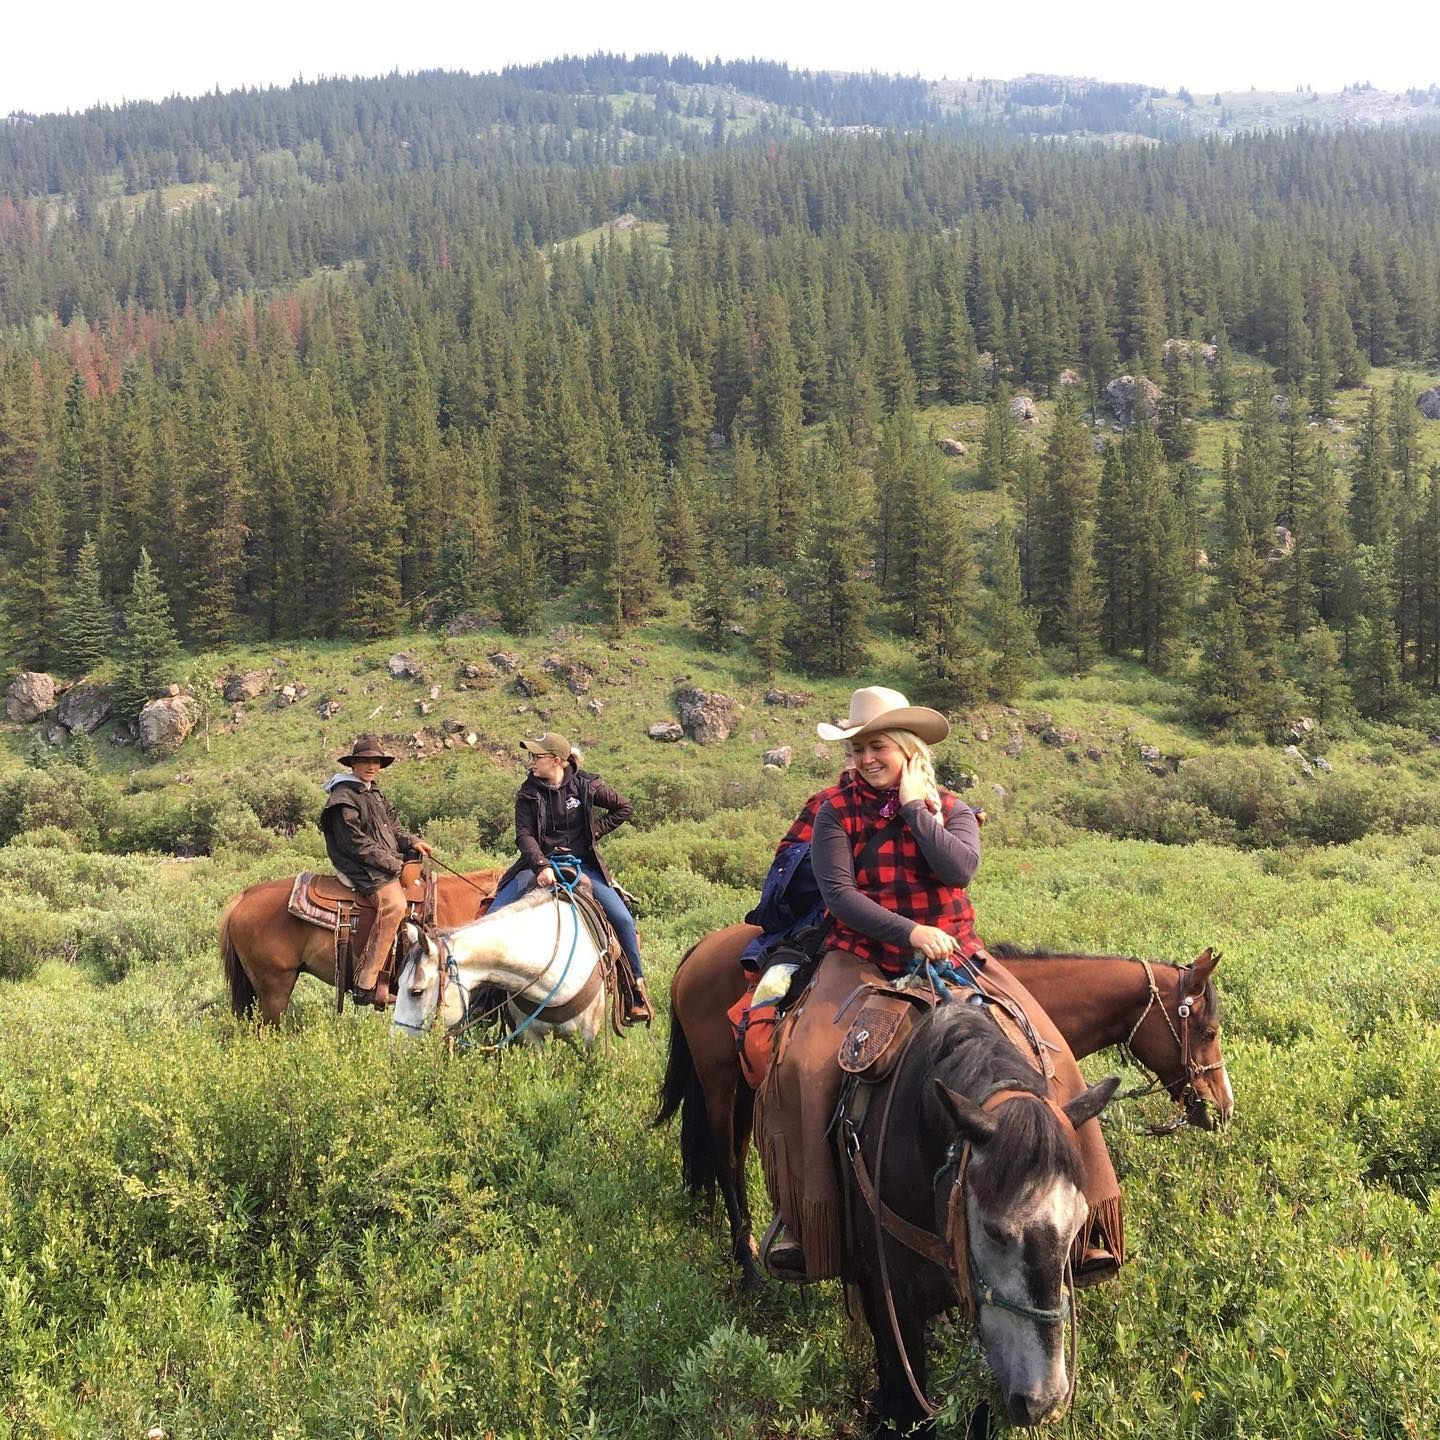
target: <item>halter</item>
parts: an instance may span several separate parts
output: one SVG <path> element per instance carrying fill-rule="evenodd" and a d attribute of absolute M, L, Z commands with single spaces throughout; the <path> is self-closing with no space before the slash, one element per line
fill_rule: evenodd
<path fill-rule="evenodd" d="M 1178 1032 L 1160 994 L 1151 963 L 1140 956 L 1138 961 L 1145 969 L 1149 991 L 1148 999 L 1137 1020 L 1122 1044 L 1140 1068 L 1147 1068 L 1135 1054 L 1132 1041 L 1151 1011 L 1158 1006 L 1180 1054 L 1181 1074 L 1174 1079 L 1165 1082 L 1157 1073 L 1149 1084 L 1123 1093 L 1117 1099 L 1141 1098 L 1163 1087 L 1168 1091 L 1171 1085 L 1178 1085 L 1180 1093 L 1176 1104 L 1205 1103 L 1194 1084 L 1201 1076 L 1223 1068 L 1222 1060 L 1202 1065 L 1195 1061 L 1192 1054 L 1190 1025 L 1192 1012 L 1190 996 L 1184 996 L 1176 1012 L 1180 1021 Z M 1172 1133 L 1187 1123 L 1183 1111 L 1178 1117 L 1162 1125 L 1151 1127 L 1151 1132 L 1158 1135 Z"/>

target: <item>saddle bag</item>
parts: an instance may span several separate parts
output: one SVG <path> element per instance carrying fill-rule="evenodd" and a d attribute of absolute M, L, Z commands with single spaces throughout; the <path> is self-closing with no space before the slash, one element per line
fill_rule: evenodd
<path fill-rule="evenodd" d="M 928 998 L 917 994 L 867 986 L 856 1014 L 839 1046 L 838 1063 L 844 1073 L 875 1085 L 887 1078 L 905 1047 L 913 1027 L 931 1007 Z"/>

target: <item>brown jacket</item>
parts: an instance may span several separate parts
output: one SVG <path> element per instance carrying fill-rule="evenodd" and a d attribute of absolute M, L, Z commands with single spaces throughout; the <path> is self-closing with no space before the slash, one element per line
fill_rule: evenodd
<path fill-rule="evenodd" d="M 368 786 L 355 777 L 342 774 L 328 783 L 329 794 L 320 818 L 329 857 L 336 870 L 362 894 L 369 894 L 399 875 L 407 853 L 413 851 L 415 837 L 401 827 L 395 809 L 375 785 Z"/>

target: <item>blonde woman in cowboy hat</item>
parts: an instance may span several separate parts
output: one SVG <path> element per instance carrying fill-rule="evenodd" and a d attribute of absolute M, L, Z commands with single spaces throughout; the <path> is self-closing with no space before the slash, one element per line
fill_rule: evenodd
<path fill-rule="evenodd" d="M 326 785 L 327 798 L 320 821 L 330 859 L 337 873 L 361 895 L 372 897 L 377 911 L 368 941 L 355 969 L 351 991 L 357 1003 L 370 1003 L 386 956 L 392 947 L 407 905 L 399 877 L 405 860 L 413 855 L 429 857 L 432 847 L 401 827 L 394 807 L 378 788 L 379 773 L 395 761 L 376 734 L 359 735 L 347 754 L 338 758 L 352 772 L 336 774 Z"/>
<path fill-rule="evenodd" d="M 827 1133 L 839 1094 L 838 1048 L 851 1016 L 835 1016 L 860 983 L 884 984 L 908 970 L 916 954 L 931 962 L 966 961 L 984 974 L 984 985 L 1018 1002 L 1052 1052 L 1052 1063 L 1066 1099 L 1087 1087 L 1062 1037 L 1033 998 L 985 952 L 966 890 L 980 863 L 980 832 L 976 813 L 936 782 L 930 747 L 947 737 L 950 724 L 937 710 L 912 706 L 900 692 L 877 686 L 854 691 L 845 724 L 817 726 L 821 738 L 848 743 L 853 768 L 823 795 L 815 816 L 810 860 L 832 924 L 826 952 L 757 1100 L 757 1130 L 764 1167 L 785 1229 L 768 1245 L 765 1258 L 771 1270 L 813 1280 L 839 1274 L 841 1233 L 840 1192 Z M 1118 1186 L 1096 1123 L 1090 1121 L 1077 1132 L 1086 1169 L 1086 1192 L 1105 1241 L 1087 1259 L 1091 1281 L 1113 1272 L 1123 1248 Z"/>

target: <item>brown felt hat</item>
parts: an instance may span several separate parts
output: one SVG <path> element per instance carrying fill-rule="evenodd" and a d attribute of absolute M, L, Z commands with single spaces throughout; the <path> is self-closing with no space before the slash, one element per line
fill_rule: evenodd
<path fill-rule="evenodd" d="M 532 754 L 552 756 L 562 761 L 568 760 L 572 752 L 572 747 L 566 738 L 555 732 L 546 732 L 536 737 L 524 739 L 519 743 L 522 749 Z"/>
<path fill-rule="evenodd" d="M 358 760 L 378 760 L 383 768 L 391 764 L 396 757 L 386 750 L 379 736 L 372 734 L 361 734 L 353 743 L 349 753 L 339 757 L 340 763 L 351 766 Z"/>
<path fill-rule="evenodd" d="M 821 722 L 816 729 L 820 737 L 828 741 L 852 741 L 882 730 L 907 730 L 926 744 L 936 744 L 949 734 L 949 723 L 945 716 L 929 707 L 912 707 L 902 693 L 885 687 L 875 686 L 858 689 L 852 694 L 847 721 L 839 726 Z"/>

